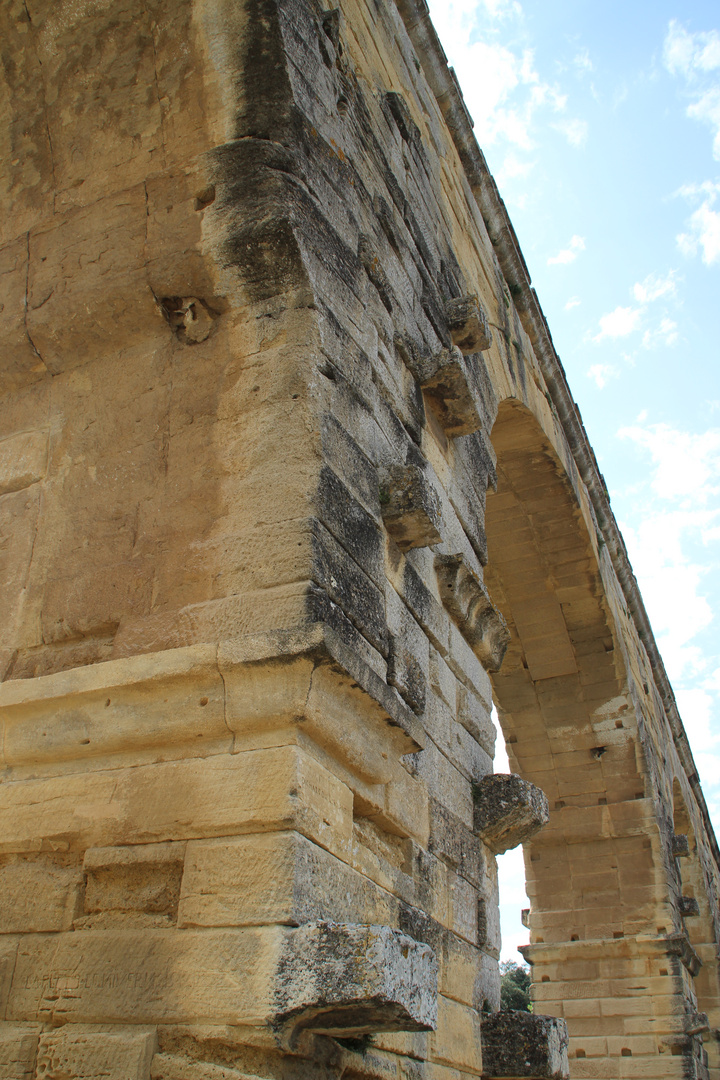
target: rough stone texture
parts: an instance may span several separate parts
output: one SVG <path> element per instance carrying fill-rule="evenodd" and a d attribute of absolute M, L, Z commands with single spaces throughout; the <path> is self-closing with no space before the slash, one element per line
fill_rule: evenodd
<path fill-rule="evenodd" d="M 402 553 L 412 548 L 432 546 L 443 541 L 439 530 L 441 523 L 441 508 L 439 499 L 419 467 L 411 465 L 395 466 L 381 473 L 379 495 L 383 521 L 386 529 Z"/>
<path fill-rule="evenodd" d="M 719 856 L 690 750 L 606 494 L 513 232 L 422 0 L 345 0 L 331 11 L 312 0 L 117 0 L 9 0 L 1 9 L 0 205 L 0 1075 L 202 1080 L 426 1077 L 430 1080 L 483 1075 L 480 1017 L 499 1008 L 498 878 L 493 849 L 475 830 L 476 792 L 492 770 L 495 700 L 513 771 L 548 794 L 550 822 L 525 844 L 535 1010 L 567 1021 L 572 1077 L 720 1080 Z M 343 938 L 326 931 L 328 969 L 317 965 L 319 950 L 288 952 L 291 940 L 319 943 L 319 924 L 356 927 Z M 309 993 L 279 1007 L 283 970 L 295 967 Z M 345 1027 L 311 1028 L 325 1005 L 343 1012 Z M 391 964 L 381 973 L 367 961 L 370 937 Z M 277 1020 L 289 1011 L 310 1021 L 297 1033 Z M 322 998 L 343 979 L 350 997 Z"/>
<path fill-rule="evenodd" d="M 275 990 L 276 1026 L 288 1033 L 290 1043 L 296 1041 L 299 1032 L 304 1030 L 349 1037 L 380 1031 L 430 1030 L 437 1026 L 437 963 L 431 948 L 387 927 L 320 922 L 301 926 L 290 934 L 281 961 Z"/>
<path fill-rule="evenodd" d="M 564 1020 L 525 1012 L 507 1011 L 483 1017 L 481 1029 L 483 1052 L 483 1076 L 491 1080 L 498 1078 L 542 1077 L 551 1080 L 565 1080 L 569 1075 L 567 1051 L 568 1043 L 567 1027 Z"/>
<path fill-rule="evenodd" d="M 494 774 L 486 776 L 474 786 L 474 829 L 493 852 L 499 854 L 528 841 L 549 821 L 548 799 L 541 790 L 517 775 Z"/>
<path fill-rule="evenodd" d="M 438 555 L 435 563 L 441 597 L 446 607 L 457 623 L 462 633 L 488 672 L 499 671 L 510 637 L 505 619 L 494 606 L 485 587 L 468 566 L 462 555 Z"/>
<path fill-rule="evenodd" d="M 470 354 L 489 349 L 492 344 L 492 334 L 489 327 L 487 317 L 481 307 L 477 296 L 466 296 L 453 299 L 446 306 L 446 314 L 448 325 L 454 344 L 465 354 Z"/>

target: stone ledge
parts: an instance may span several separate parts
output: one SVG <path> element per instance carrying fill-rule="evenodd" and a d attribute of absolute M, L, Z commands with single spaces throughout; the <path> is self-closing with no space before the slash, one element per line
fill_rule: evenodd
<path fill-rule="evenodd" d="M 549 819 L 548 798 L 539 788 L 515 774 L 489 774 L 474 786 L 474 830 L 495 854 L 500 854 L 527 841 L 545 825 Z"/>
<path fill-rule="evenodd" d="M 565 1080 L 569 1075 L 567 1051 L 568 1037 L 566 1024 L 563 1019 L 518 1011 L 503 1011 L 483 1016 L 481 1025 L 483 1073 L 484 1080 L 500 1080 L 504 1078 L 540 1080 Z"/>

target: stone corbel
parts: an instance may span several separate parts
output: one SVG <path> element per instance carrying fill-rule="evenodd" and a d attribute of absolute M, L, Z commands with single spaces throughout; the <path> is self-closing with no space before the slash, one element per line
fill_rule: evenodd
<path fill-rule="evenodd" d="M 510 639 L 510 633 L 503 617 L 493 604 L 486 589 L 467 565 L 462 554 L 452 555 L 437 555 L 435 565 L 442 602 L 488 673 L 499 671 Z"/>
<path fill-rule="evenodd" d="M 489 774 L 474 786 L 474 830 L 495 854 L 500 854 L 527 841 L 549 821 L 549 808 L 547 796 L 542 790 L 515 774 Z"/>
<path fill-rule="evenodd" d="M 698 901 L 694 897 L 684 896 L 679 897 L 679 906 L 680 914 L 685 918 L 692 917 L 696 917 L 700 915 L 700 911 Z"/>
<path fill-rule="evenodd" d="M 466 362 L 462 351 L 454 345 L 433 354 L 419 355 L 415 349 L 405 351 L 407 365 L 419 383 L 446 435 L 451 438 L 473 433 L 481 428 L 481 420 L 469 382 Z"/>
<path fill-rule="evenodd" d="M 446 306 L 446 316 L 453 343 L 466 355 L 490 349 L 492 342 L 492 335 L 487 318 L 475 295 L 469 295 L 450 300 Z"/>
<path fill-rule="evenodd" d="M 374 1032 L 435 1030 L 437 1022 L 437 961 L 431 948 L 400 932 L 385 926 L 324 922 L 306 923 L 288 933 L 276 977 L 274 1028 L 286 1046 L 294 1047 L 303 1032 L 343 1037 L 353 1037 Z"/>
<path fill-rule="evenodd" d="M 521 1011 L 502 1011 L 482 1016 L 481 1030 L 483 1079 L 488 1080 L 501 1080 L 505 1078 L 527 1078 L 531 1080 L 565 1080 L 569 1075 L 567 1048 L 569 1039 L 565 1020 Z"/>
<path fill-rule="evenodd" d="M 440 543 L 441 508 L 439 498 L 418 466 L 410 464 L 401 466 L 391 466 L 382 472 L 379 488 L 381 512 L 385 527 L 402 552 L 412 548 L 430 546 Z"/>
<path fill-rule="evenodd" d="M 686 858 L 690 856 L 690 849 L 688 836 L 684 834 L 673 834 L 672 841 L 672 853 L 675 858 Z"/>

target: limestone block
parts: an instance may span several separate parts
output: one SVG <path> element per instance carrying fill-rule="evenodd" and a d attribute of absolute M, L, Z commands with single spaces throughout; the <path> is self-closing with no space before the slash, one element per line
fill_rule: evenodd
<path fill-rule="evenodd" d="M 0 818 L 3 822 L 0 850 L 7 852 L 35 850 L 42 841 L 65 848 L 72 843 L 80 848 L 154 842 L 249 832 L 268 827 L 296 828 L 332 849 L 350 839 L 353 800 L 351 791 L 329 771 L 295 745 L 148 765 L 8 782 L 0 785 Z"/>
<path fill-rule="evenodd" d="M 44 431 L 30 431 L 11 436 L 0 441 L 0 495 L 21 490 L 42 479 L 46 472 L 48 434 Z"/>
<path fill-rule="evenodd" d="M 275 1024 L 283 1029 L 287 1039 L 292 1043 L 302 1029 L 348 1036 L 375 1031 L 432 1030 L 437 1024 L 437 961 L 431 948 L 389 927 L 319 922 L 300 927 L 288 935 L 274 998 L 276 1013 Z"/>
<path fill-rule="evenodd" d="M 431 546 L 441 542 L 441 510 L 439 500 L 419 466 L 411 465 L 393 466 L 380 475 L 380 500 L 382 517 L 387 530 L 402 552 L 417 547 Z"/>
<path fill-rule="evenodd" d="M 392 636 L 390 644 L 387 679 L 389 685 L 394 686 L 411 709 L 421 715 L 425 707 L 427 691 L 427 685 L 423 669 L 411 652 L 404 647 L 402 640 Z"/>
<path fill-rule="evenodd" d="M 153 1058 L 150 1074 L 151 1080 L 246 1080 L 247 1074 L 242 1071 L 208 1062 L 192 1060 L 184 1056 L 167 1053 L 159 1053 Z"/>
<path fill-rule="evenodd" d="M 456 346 L 428 355 L 419 354 L 417 350 L 407 351 L 407 364 L 422 388 L 446 435 L 452 438 L 469 434 L 479 429 L 482 423 L 470 384 L 465 360 L 462 351 Z"/>
<path fill-rule="evenodd" d="M 480 1017 L 474 1008 L 466 1006 L 441 995 L 438 999 L 438 1011 L 437 1030 L 429 1036 L 429 1057 L 468 1072 L 478 1074 L 482 1071 L 481 1046 L 481 1028 Z"/>
<path fill-rule="evenodd" d="M 681 896 L 679 899 L 679 906 L 680 914 L 685 918 L 692 917 L 696 917 L 700 915 L 700 910 L 698 901 L 694 897 L 686 896 Z"/>
<path fill-rule="evenodd" d="M 140 344 L 152 335 L 162 339 L 163 319 L 145 279 L 145 234 L 147 217 L 144 185 L 140 184 L 117 197 L 111 196 L 90 207 L 82 207 L 58 215 L 32 235 L 30 247 L 27 322 L 29 333 L 47 368 L 56 374 L 105 355 L 122 334 L 123 342 Z"/>
<path fill-rule="evenodd" d="M 78 856 L 39 854 L 28 856 L 0 856 L 0 933 L 52 932 L 70 929 L 80 898 L 82 875 Z"/>
<path fill-rule="evenodd" d="M 45 1080 L 66 1080 L 69 1076 L 74 1080 L 148 1080 L 150 1065 L 156 1045 L 155 1030 L 133 1028 L 106 1031 L 88 1030 L 79 1025 L 71 1025 L 56 1031 L 46 1032 L 40 1036 L 37 1057 L 38 1074 Z"/>
<path fill-rule="evenodd" d="M 539 788 L 515 774 L 490 774 L 474 785 L 474 829 L 497 855 L 527 841 L 549 821 L 549 809 L 547 797 Z"/>
<path fill-rule="evenodd" d="M 465 355 L 489 349 L 492 343 L 492 334 L 485 313 L 480 305 L 478 298 L 474 295 L 469 295 L 451 300 L 446 307 L 446 317 L 453 342 Z"/>
<path fill-rule="evenodd" d="M 435 565 L 442 600 L 460 630 L 487 671 L 496 672 L 501 666 L 510 638 L 510 633 L 503 617 L 493 604 L 485 587 L 467 565 L 462 554 L 436 556 Z"/>
<path fill-rule="evenodd" d="M 8 1009 L 9 1019 L 81 1023 L 181 1023 L 186 1022 L 263 1023 L 271 1013 L 270 988 L 282 945 L 283 931 L 279 928 L 200 931 L 148 928 L 127 930 L 85 930 L 52 936 L 30 935 L 24 937 L 15 968 Z"/>
<path fill-rule="evenodd" d="M 538 1080 L 564 1080 L 569 1076 L 567 1049 L 568 1045 L 567 1028 L 564 1019 L 516 1011 L 502 1011 L 481 1017 L 483 1076 L 491 1080 L 503 1078 L 532 1078 Z"/>
<path fill-rule="evenodd" d="M 85 914 L 90 915 L 101 912 L 141 912 L 174 917 L 177 912 L 186 846 L 182 841 L 162 843 L 88 849 L 85 854 L 84 867 L 86 882 L 84 905 Z"/>
<path fill-rule="evenodd" d="M 141 656 L 56 673 L 41 680 L 16 680 L 0 685 L 0 719 L 3 723 L 5 757 L 8 764 L 19 765 L 78 759 L 94 759 L 100 755 L 140 749 L 217 740 L 229 750 L 231 737 L 224 719 L 224 685 L 216 664 L 216 650 L 211 646 L 196 646 L 161 654 Z"/>
<path fill-rule="evenodd" d="M 292 831 L 203 841 L 189 841 L 187 849 L 178 917 L 179 926 L 233 926 L 278 923 L 295 925 L 319 919 L 358 919 L 370 923 L 394 924 L 398 917 L 398 902 L 394 896 L 316 844 Z"/>
<path fill-rule="evenodd" d="M 47 375 L 47 369 L 28 336 L 25 323 L 28 268 L 28 239 L 23 235 L 0 249 L 0 339 L 2 346 L 0 369 L 0 395 L 36 381 Z"/>
<path fill-rule="evenodd" d="M 36 1076 L 35 1067 L 38 1043 L 39 1026 L 29 1024 L 25 1025 L 14 1025 L 0 1021 L 0 1077 L 4 1080 L 31 1080 Z"/>

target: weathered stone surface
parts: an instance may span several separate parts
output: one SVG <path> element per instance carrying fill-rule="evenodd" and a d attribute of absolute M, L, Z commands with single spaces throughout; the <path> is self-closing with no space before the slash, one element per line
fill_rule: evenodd
<path fill-rule="evenodd" d="M 494 672 L 500 669 L 510 638 L 510 634 L 504 619 L 492 602 L 486 589 L 467 565 L 462 555 L 437 555 L 435 565 L 442 600 L 464 636 L 488 672 Z"/>
<path fill-rule="evenodd" d="M 502 1078 L 532 1078 L 536 1080 L 565 1080 L 570 1075 L 567 1050 L 568 1044 L 567 1026 L 563 1019 L 524 1012 L 509 1011 L 483 1015 L 481 1029 L 482 1037 L 483 1076 L 491 1080 Z"/>
<path fill-rule="evenodd" d="M 698 902 L 694 897 L 682 896 L 679 901 L 680 913 L 685 918 L 692 917 L 696 917 L 700 915 L 700 910 Z"/>
<path fill-rule="evenodd" d="M 490 774 L 474 785 L 474 828 L 491 850 L 498 854 L 526 842 L 548 823 L 549 815 L 547 796 L 534 785 L 514 774 Z"/>
<path fill-rule="evenodd" d="M 146 1080 L 156 1045 L 155 1031 L 130 1028 L 101 1031 L 95 1030 L 83 1030 L 82 1024 L 54 1032 L 43 1033 L 40 1038 L 37 1055 L 38 1075 L 51 1080 L 63 1080 L 67 1077 L 79 1080 Z"/>
<path fill-rule="evenodd" d="M 423 473 L 417 466 L 410 464 L 403 466 L 393 466 L 380 473 L 380 506 L 385 527 L 402 552 L 412 548 L 431 546 L 441 542 L 441 513 L 439 500 Z"/>
<path fill-rule="evenodd" d="M 300 927 L 289 935 L 280 964 L 279 977 L 275 992 L 276 1025 L 283 1029 L 291 1042 L 305 1029 L 347 1037 L 375 1031 L 430 1030 L 437 1025 L 437 962 L 431 948 L 387 927 L 321 922 Z"/>
<path fill-rule="evenodd" d="M 720 1051 L 703 1027 L 720 1030 L 717 972 L 720 856 L 677 709 L 586 437 L 508 218 L 422 0 L 344 0 L 342 11 L 302 0 L 124 0 L 111 4 L 11 0 L 0 8 L 0 342 L 0 1015 L 0 1073 L 9 1077 L 306 1080 L 478 1076 L 484 1071 L 479 1015 L 498 1008 L 500 936 L 496 850 L 525 837 L 535 1009 L 567 1018 L 576 1076 L 687 1079 L 720 1073 Z M 550 822 L 529 841 L 521 798 L 475 822 L 474 785 L 491 789 L 494 701 L 514 771 L 549 795 Z M 435 990 L 429 949 L 437 958 L 437 1028 L 430 1031 Z"/>
<path fill-rule="evenodd" d="M 677 858 L 688 858 L 690 855 L 690 848 L 688 836 L 683 834 L 673 834 L 671 838 L 672 854 Z"/>
<path fill-rule="evenodd" d="M 423 355 L 408 349 L 404 351 L 403 358 L 422 388 L 442 427 L 448 437 L 456 437 L 472 433 L 481 427 L 481 421 L 469 379 L 463 354 L 458 347 L 448 348 L 433 354 Z"/>
<path fill-rule="evenodd" d="M 446 315 L 453 342 L 465 355 L 489 349 L 492 344 L 492 336 L 488 323 L 487 317 L 480 304 L 477 296 L 471 295 L 451 300 L 446 307 Z"/>
<path fill-rule="evenodd" d="M 31 1024 L 15 1025 L 0 1021 L 0 1075 L 7 1080 L 34 1080 L 39 1036 L 41 1030 L 40 1026 Z"/>

